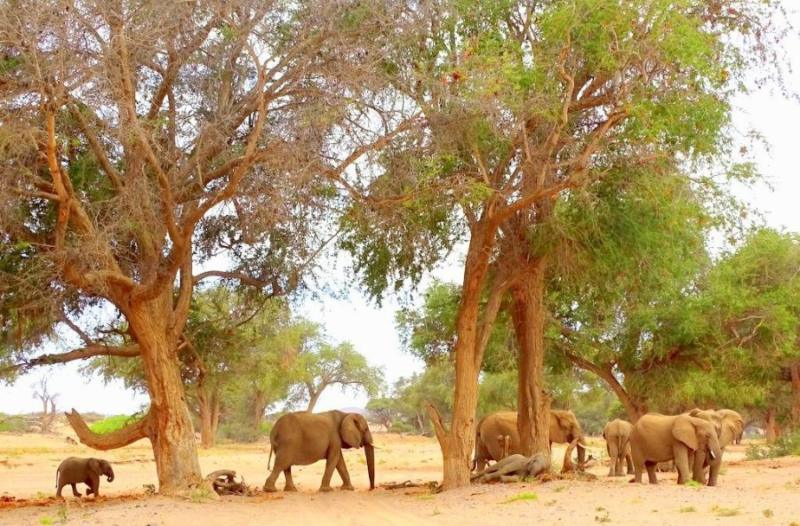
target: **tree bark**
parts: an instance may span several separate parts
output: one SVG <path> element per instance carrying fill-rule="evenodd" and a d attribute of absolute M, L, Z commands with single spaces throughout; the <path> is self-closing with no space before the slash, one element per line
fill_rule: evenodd
<path fill-rule="evenodd" d="M 317 390 L 309 390 L 309 400 L 306 411 L 308 412 L 312 412 L 316 405 L 325 387 L 322 387 Z"/>
<path fill-rule="evenodd" d="M 139 346 L 150 398 L 150 412 L 151 438 L 159 483 L 159 492 L 163 494 L 180 494 L 203 481 L 197 455 L 197 446 L 180 372 L 180 366 L 177 354 L 177 342 L 172 330 L 172 291 L 168 290 L 149 301 L 132 302 L 126 310 L 126 316 Z"/>
<path fill-rule="evenodd" d="M 259 391 L 254 392 L 252 420 L 251 425 L 253 430 L 258 432 L 260 429 L 267 403 L 265 392 Z"/>
<path fill-rule="evenodd" d="M 441 417 L 433 406 L 429 406 L 428 410 L 443 456 L 443 478 L 442 487 L 446 490 L 470 485 L 470 459 L 474 445 L 474 427 L 478 396 L 478 380 L 482 359 L 482 348 L 478 331 L 481 295 L 486 279 L 490 255 L 497 229 L 479 222 L 472 230 L 465 266 L 461 300 L 456 320 L 455 367 L 455 382 L 452 417 L 450 428 L 446 429 Z M 492 327 L 483 327 L 484 331 Z"/>
<path fill-rule="evenodd" d="M 206 386 L 198 386 L 197 393 L 200 423 L 201 443 L 201 447 L 206 449 L 215 447 L 216 430 L 214 424 L 214 406 L 216 393 L 208 394 Z"/>
<path fill-rule="evenodd" d="M 512 303 L 511 314 L 519 350 L 518 359 L 518 413 L 517 426 L 520 438 L 521 454 L 528 456 L 541 453 L 549 456 L 549 415 L 550 399 L 544 389 L 544 325 L 545 321 L 544 300 L 544 287 L 545 263 L 543 259 L 538 259 L 531 264 L 523 279 L 512 287 Z"/>
<path fill-rule="evenodd" d="M 781 430 L 779 425 L 776 419 L 776 412 L 774 408 L 770 408 L 766 410 L 765 421 L 765 429 L 766 439 L 767 443 L 773 443 L 779 438 L 781 434 Z"/>
<path fill-rule="evenodd" d="M 791 383 L 791 420 L 793 428 L 800 429 L 800 362 L 796 362 L 790 365 Z"/>

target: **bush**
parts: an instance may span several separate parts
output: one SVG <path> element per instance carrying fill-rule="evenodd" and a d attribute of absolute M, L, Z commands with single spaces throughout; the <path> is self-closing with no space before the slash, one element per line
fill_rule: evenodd
<path fill-rule="evenodd" d="M 17 415 L 12 415 L 0 414 L 0 432 L 21 433 L 27 431 L 27 423 L 24 417 Z"/>
<path fill-rule="evenodd" d="M 764 446 L 760 446 L 753 444 L 748 447 L 746 451 L 746 458 L 753 460 L 769 458 L 773 458 L 791 455 L 800 455 L 800 430 L 795 431 L 784 435 L 778 438 L 774 443 Z"/>
<path fill-rule="evenodd" d="M 104 418 L 93 423 L 89 424 L 89 429 L 94 432 L 100 434 L 104 434 L 116 431 L 125 427 L 133 423 L 142 418 L 142 414 L 137 413 L 133 415 L 116 415 Z"/>
<path fill-rule="evenodd" d="M 264 423 L 259 429 L 255 429 L 248 423 L 238 422 L 237 421 L 220 424 L 219 435 L 221 438 L 236 442 L 250 443 L 258 441 L 265 435 L 269 435 L 269 431 L 264 432 Z M 271 429 L 271 424 L 269 424 L 269 428 Z"/>

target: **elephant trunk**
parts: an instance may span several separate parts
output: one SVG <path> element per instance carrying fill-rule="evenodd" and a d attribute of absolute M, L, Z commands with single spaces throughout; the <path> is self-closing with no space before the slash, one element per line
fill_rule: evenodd
<path fill-rule="evenodd" d="M 580 436 L 577 442 L 577 453 L 578 463 L 579 469 L 583 469 L 586 462 L 586 447 L 585 449 L 586 443 L 584 437 Z"/>
<path fill-rule="evenodd" d="M 719 444 L 715 439 L 709 443 L 708 451 L 709 455 L 708 461 L 710 468 L 709 473 L 708 486 L 715 486 L 722 462 L 722 450 Z"/>
<path fill-rule="evenodd" d="M 374 453 L 374 446 L 370 443 L 366 443 L 364 446 L 365 450 L 365 454 L 367 465 L 368 474 L 370 485 L 370 490 L 373 490 L 375 487 L 375 476 Z"/>
<path fill-rule="evenodd" d="M 113 470 L 110 466 L 108 467 L 108 471 L 106 474 L 107 478 L 107 482 L 113 482 L 114 478 L 114 474 Z"/>

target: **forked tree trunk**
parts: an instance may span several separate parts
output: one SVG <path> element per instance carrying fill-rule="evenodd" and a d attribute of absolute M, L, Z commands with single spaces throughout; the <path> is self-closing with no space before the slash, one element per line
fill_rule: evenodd
<path fill-rule="evenodd" d="M 165 494 L 179 494 L 202 482 L 193 427 L 180 373 L 180 366 L 177 355 L 177 342 L 169 322 L 172 310 L 172 293 L 168 292 L 146 303 L 132 303 L 126 315 L 139 346 L 150 398 L 151 438 L 159 483 L 159 492 Z"/>
<path fill-rule="evenodd" d="M 309 390 L 309 400 L 306 411 L 312 413 L 323 391 L 323 388 L 321 388 L 317 390 Z"/>
<path fill-rule="evenodd" d="M 519 350 L 518 359 L 518 413 L 517 426 L 520 438 L 520 446 L 522 454 L 528 456 L 541 453 L 549 456 L 549 415 L 550 399 L 544 390 L 544 325 L 545 321 L 544 300 L 544 281 L 545 265 L 543 260 L 539 259 L 532 264 L 524 279 L 512 288 L 512 304 L 511 311 L 514 328 Z"/>
<path fill-rule="evenodd" d="M 221 402 L 219 393 L 217 388 L 215 390 L 212 399 L 211 424 L 211 431 L 214 444 L 215 444 L 216 437 L 218 432 L 221 408 Z"/>

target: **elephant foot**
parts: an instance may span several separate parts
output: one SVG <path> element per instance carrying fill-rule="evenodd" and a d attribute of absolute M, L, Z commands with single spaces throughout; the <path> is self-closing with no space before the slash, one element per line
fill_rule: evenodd
<path fill-rule="evenodd" d="M 319 492 L 331 492 L 332 490 L 333 489 L 329 486 L 322 486 L 319 488 Z"/>
<path fill-rule="evenodd" d="M 341 490 L 352 491 L 354 491 L 354 486 L 353 488 L 352 484 L 344 484 L 341 486 Z"/>
<path fill-rule="evenodd" d="M 274 493 L 278 491 L 276 487 L 272 486 L 268 486 L 266 485 L 262 488 L 264 492 L 269 493 Z"/>
<path fill-rule="evenodd" d="M 288 485 L 284 487 L 284 491 L 287 492 L 296 492 L 299 490 L 293 485 Z"/>

